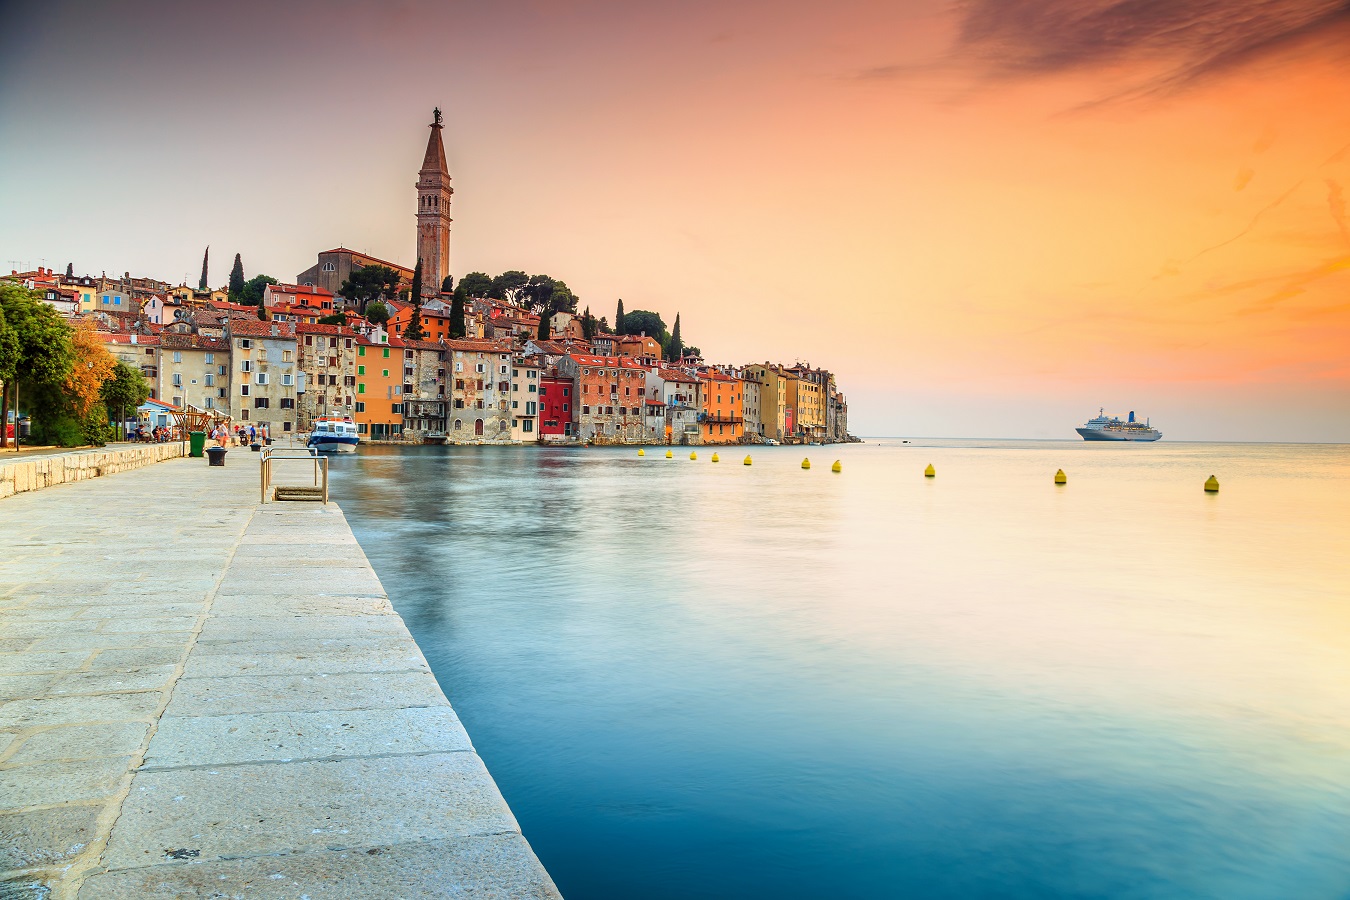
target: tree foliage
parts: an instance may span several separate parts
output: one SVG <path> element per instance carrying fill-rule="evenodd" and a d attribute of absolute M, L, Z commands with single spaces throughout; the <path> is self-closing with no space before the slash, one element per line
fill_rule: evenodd
<path fill-rule="evenodd" d="M 111 375 L 102 385 L 100 393 L 101 400 L 109 410 L 115 410 L 121 413 L 137 408 L 148 398 L 150 391 L 149 386 L 139 371 L 126 363 L 118 360 L 114 365 Z"/>
<path fill-rule="evenodd" d="M 442 293 L 451 293 L 454 288 L 454 281 L 453 276 L 447 274 L 442 281 L 440 289 Z"/>
<path fill-rule="evenodd" d="M 541 315 L 537 335 L 538 340 L 546 340 L 550 339 L 550 319 L 548 315 Z"/>
<path fill-rule="evenodd" d="M 66 270 L 66 277 L 74 279 L 73 266 L 73 262 L 68 262 Z"/>
<path fill-rule="evenodd" d="M 236 253 L 233 265 L 229 276 L 228 291 L 230 302 L 240 303 L 245 283 L 244 272 L 240 254 Z"/>
<path fill-rule="evenodd" d="M 348 279 L 343 281 L 337 293 L 349 301 L 356 304 L 359 311 L 364 312 L 368 304 L 377 300 L 382 301 L 393 298 L 397 292 L 399 281 L 398 273 L 386 266 L 372 265 L 353 271 Z"/>
<path fill-rule="evenodd" d="M 382 325 L 388 321 L 390 315 L 388 307 L 382 302 L 376 301 L 369 304 L 366 309 L 365 316 L 371 322 L 378 325 Z M 345 324 L 345 316 L 338 313 L 336 317 L 342 320 L 341 322 L 332 324 Z"/>
<path fill-rule="evenodd" d="M 464 338 L 466 334 L 465 307 L 465 298 L 458 287 L 452 298 L 450 317 L 450 337 L 454 339 Z M 464 280 L 460 281 L 460 289 L 464 284 Z"/>
<path fill-rule="evenodd" d="M 660 315 L 650 311 L 636 309 L 624 314 L 622 326 L 616 327 L 616 333 L 630 335 L 645 334 L 655 338 L 664 343 L 667 336 L 665 324 Z"/>
<path fill-rule="evenodd" d="M 664 343 L 666 351 L 666 359 L 670 361 L 677 361 L 683 356 L 684 350 L 681 333 L 680 316 L 678 312 L 671 332 L 668 338 Z"/>
<path fill-rule="evenodd" d="M 598 324 L 587 305 L 581 318 L 582 322 L 583 336 L 588 341 L 594 338 L 597 332 Z"/>
<path fill-rule="evenodd" d="M 335 313 L 318 318 L 318 324 L 331 325 L 337 325 L 341 326 L 347 324 L 347 317 L 342 313 Z M 384 308 L 381 303 L 380 308 Z"/>
<path fill-rule="evenodd" d="M 278 284 L 278 280 L 268 275 L 260 274 L 245 282 L 240 291 L 239 298 L 233 301 L 241 304 L 262 306 L 264 294 L 267 286 Z"/>
<path fill-rule="evenodd" d="M 525 272 L 518 270 L 509 270 L 492 279 L 489 291 L 487 296 L 494 299 L 524 304 L 528 302 L 528 297 L 525 289 L 529 282 L 529 277 Z"/>
<path fill-rule="evenodd" d="M 209 244 L 204 253 L 201 274 L 199 280 L 198 289 L 204 291 L 208 290 L 208 272 L 209 250 Z"/>
<path fill-rule="evenodd" d="M 617 302 L 615 325 L 616 332 L 620 334 L 628 334 L 625 330 L 625 316 L 623 300 L 620 298 Z"/>
<path fill-rule="evenodd" d="M 460 279 L 455 291 L 456 296 L 460 296 L 467 300 L 471 298 L 485 298 L 489 296 L 492 289 L 493 279 L 481 272 L 471 272 Z"/>

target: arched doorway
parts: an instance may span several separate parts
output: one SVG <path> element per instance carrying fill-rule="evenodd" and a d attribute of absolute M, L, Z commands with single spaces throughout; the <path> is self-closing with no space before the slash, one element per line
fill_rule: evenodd
<path fill-rule="evenodd" d="M 484 435 L 484 421 L 481 419 L 477 419 L 475 423 L 475 435 L 480 436 Z"/>

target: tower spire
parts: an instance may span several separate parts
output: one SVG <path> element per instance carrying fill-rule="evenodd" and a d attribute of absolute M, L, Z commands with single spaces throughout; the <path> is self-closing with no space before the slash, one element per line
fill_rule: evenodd
<path fill-rule="evenodd" d="M 418 195 L 417 219 L 418 223 L 416 257 L 422 261 L 424 282 L 437 291 L 449 271 L 448 259 L 451 197 L 453 193 L 441 133 L 443 129 L 441 109 L 435 107 L 427 145 L 416 186 Z"/>

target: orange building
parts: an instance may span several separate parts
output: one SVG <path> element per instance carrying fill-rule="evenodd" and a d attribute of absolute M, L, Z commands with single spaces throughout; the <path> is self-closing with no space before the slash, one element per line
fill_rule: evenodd
<path fill-rule="evenodd" d="M 448 310 L 443 311 L 424 305 L 421 311 L 421 322 L 425 340 L 433 343 L 450 339 L 450 316 Z M 385 327 L 391 336 L 402 336 L 411 321 L 414 308 L 410 303 L 396 302 L 389 305 L 391 313 Z"/>
<path fill-rule="evenodd" d="M 716 370 L 711 369 L 698 375 L 700 400 L 702 440 L 704 444 L 737 443 L 744 433 L 743 406 L 743 385 L 740 379 Z"/>
<path fill-rule="evenodd" d="M 355 364 L 356 389 L 354 415 L 359 433 L 369 439 L 387 440 L 402 434 L 403 427 L 403 341 L 391 336 L 388 344 L 376 343 L 361 335 L 357 340 Z"/>

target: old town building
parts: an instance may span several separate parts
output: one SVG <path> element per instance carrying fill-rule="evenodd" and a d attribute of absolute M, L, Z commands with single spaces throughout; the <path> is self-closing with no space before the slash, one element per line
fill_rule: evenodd
<path fill-rule="evenodd" d="M 450 368 L 446 376 L 452 381 L 449 392 L 450 402 L 446 412 L 448 441 L 453 443 L 506 442 L 510 441 L 510 421 L 509 412 L 511 343 L 482 340 L 452 340 L 445 343 Z"/>
<path fill-rule="evenodd" d="M 303 390 L 299 395 L 298 427 L 303 431 L 309 431 L 315 419 L 325 416 L 349 416 L 353 414 L 355 398 L 356 334 L 349 329 L 338 325 L 299 324 L 295 326 L 300 369 L 303 374 Z"/>
<path fill-rule="evenodd" d="M 238 412 L 232 417 L 238 423 L 247 423 L 267 428 L 267 433 L 274 438 L 297 430 L 298 365 L 295 327 L 290 323 L 244 318 L 228 319 L 225 329 L 231 352 L 232 407 Z"/>

